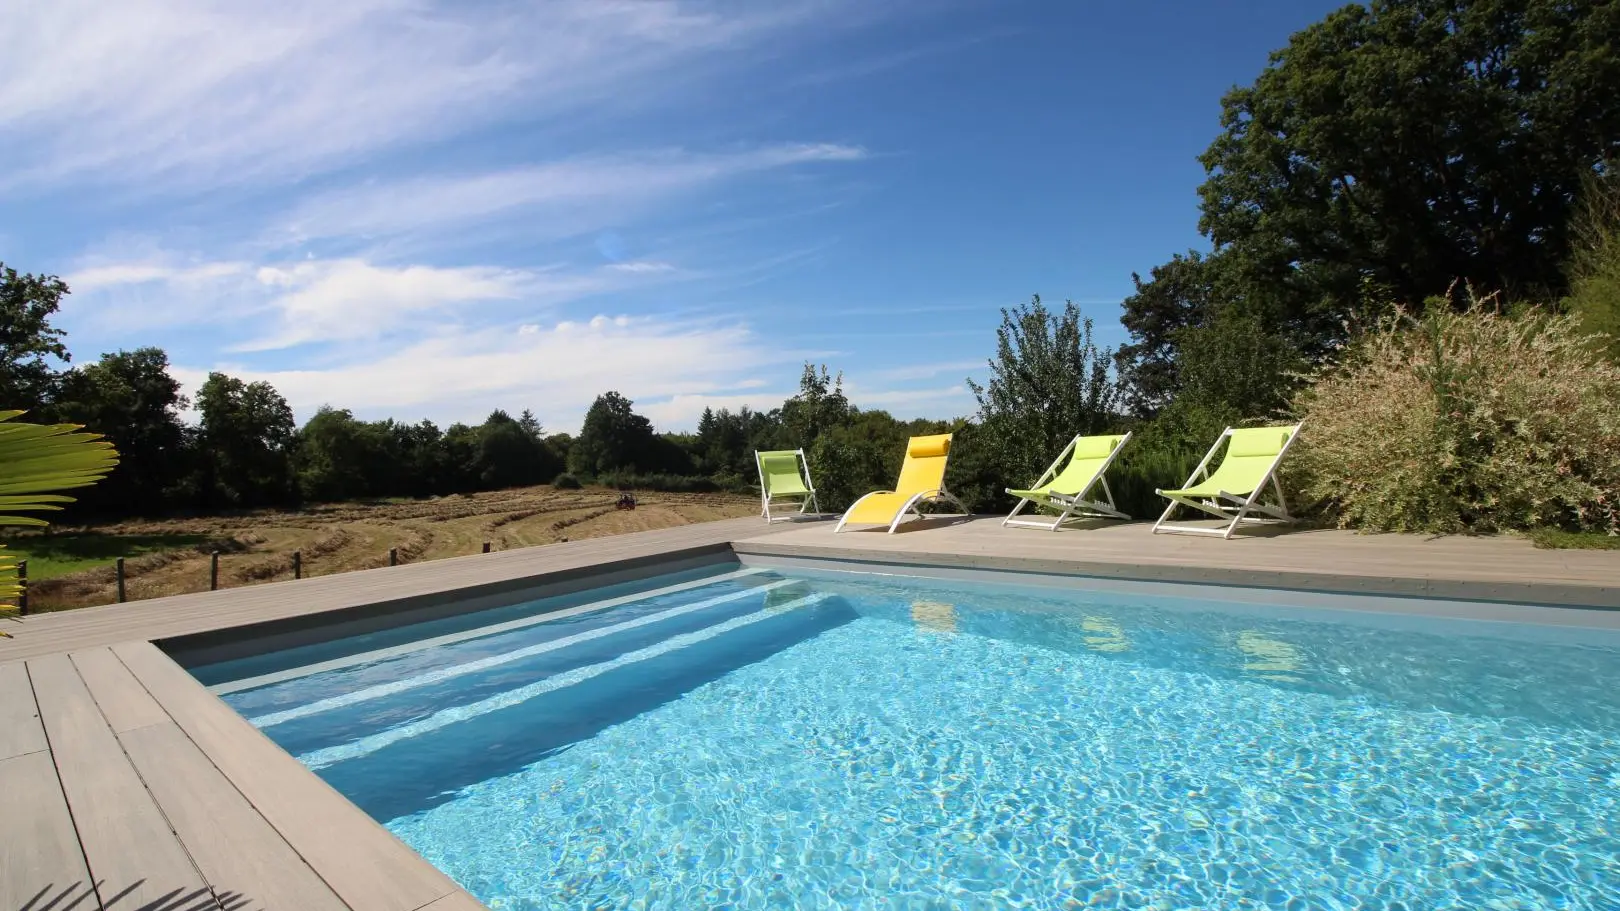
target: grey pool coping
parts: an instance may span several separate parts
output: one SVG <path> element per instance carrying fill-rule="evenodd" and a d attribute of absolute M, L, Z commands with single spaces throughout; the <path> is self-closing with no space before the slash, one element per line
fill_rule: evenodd
<path fill-rule="evenodd" d="M 1150 536 L 1141 526 L 1103 526 L 1052 533 L 999 529 L 993 519 L 921 522 L 893 536 L 863 532 L 832 536 L 830 522 L 766 525 L 758 519 L 742 519 L 39 616 L 0 625 L 17 638 L 0 640 L 0 691 L 24 697 L 0 700 L 0 838 L 0 908 L 88 897 L 78 908 L 130 907 L 185 899 L 199 909 L 243 897 L 262 906 L 361 911 L 462 911 L 483 906 L 219 700 L 153 643 L 162 643 L 191 658 L 266 651 L 329 636 L 337 624 L 391 626 L 659 572 L 674 564 L 770 557 L 886 567 L 923 566 L 945 574 L 985 569 L 1058 575 L 1058 584 L 1129 586 L 1146 582 L 1240 586 L 1260 591 L 1260 606 L 1288 612 L 1288 590 L 1313 589 L 1342 594 L 1473 600 L 1478 611 L 1531 610 L 1551 629 L 1572 607 L 1620 608 L 1620 554 L 1530 551 L 1522 542 L 1301 533 L 1227 541 Z"/>
<path fill-rule="evenodd" d="M 732 542 L 739 557 L 780 557 L 884 565 L 990 570 L 1092 578 L 1301 591 L 1607 610 L 1620 609 L 1620 551 L 1541 551 L 1519 538 L 1438 538 L 1410 535 L 1363 535 L 1341 531 L 1269 531 L 1265 537 L 1242 537 L 1229 541 L 1202 537 L 1154 535 L 1148 523 L 1117 523 L 1053 532 L 1001 527 L 995 518 L 933 519 L 894 535 L 870 532 L 831 534 L 829 527 L 808 527 Z"/>

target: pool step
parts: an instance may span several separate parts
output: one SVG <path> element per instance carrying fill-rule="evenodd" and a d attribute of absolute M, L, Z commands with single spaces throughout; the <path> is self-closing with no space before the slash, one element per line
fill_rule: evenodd
<path fill-rule="evenodd" d="M 218 696 L 249 690 L 336 670 L 377 662 L 429 649 L 492 636 L 586 614 L 598 612 L 762 574 L 769 570 L 761 568 L 745 568 L 740 570 L 669 585 L 647 591 L 624 595 L 531 616 L 353 654 L 297 667 L 211 685 L 207 688 Z"/>
<path fill-rule="evenodd" d="M 517 705 L 558 690 L 583 683 L 612 671 L 663 656 L 800 608 L 812 606 L 830 597 L 826 594 L 816 593 L 730 619 L 696 631 L 675 636 L 651 646 L 629 652 L 607 661 L 571 670 L 471 703 L 441 710 L 424 718 L 376 733 L 352 742 L 309 752 L 299 757 L 310 768 L 319 769 L 344 761 L 366 756 L 392 744 Z"/>
<path fill-rule="evenodd" d="M 388 682 L 358 689 L 301 705 L 248 718 L 254 725 L 263 729 L 291 721 L 437 684 L 584 643 L 764 594 L 793 585 L 802 585 L 793 580 L 781 580 L 704 599 L 626 621 L 551 640 Z"/>

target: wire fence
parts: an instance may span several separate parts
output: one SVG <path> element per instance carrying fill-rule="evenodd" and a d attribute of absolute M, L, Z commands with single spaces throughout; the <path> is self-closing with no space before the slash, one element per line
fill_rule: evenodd
<path fill-rule="evenodd" d="M 27 560 L 19 560 L 16 571 L 22 593 L 11 603 L 18 615 L 25 616 L 33 613 L 30 602 L 30 585 Z M 116 595 L 115 603 L 124 603 L 128 601 L 130 575 L 127 571 L 125 558 L 119 557 L 113 562 L 114 584 Z M 208 591 L 218 591 L 221 586 L 222 551 L 214 550 L 209 553 L 208 573 Z M 305 563 L 302 550 L 294 550 L 290 556 L 289 568 L 284 575 L 293 580 L 304 578 Z M 387 550 L 387 566 L 391 567 L 400 565 L 400 550 L 396 547 Z M 480 553 L 487 554 L 494 552 L 493 542 L 484 540 Z M 257 578 L 251 581 L 287 581 L 271 576 Z"/>

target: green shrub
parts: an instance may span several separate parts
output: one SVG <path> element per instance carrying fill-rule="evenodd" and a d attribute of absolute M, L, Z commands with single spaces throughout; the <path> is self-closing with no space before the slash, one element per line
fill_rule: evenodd
<path fill-rule="evenodd" d="M 721 486 L 710 477 L 680 475 L 664 473 L 648 474 L 606 474 L 596 478 L 599 484 L 625 491 L 636 490 L 681 493 L 711 493 L 721 491 Z"/>
<path fill-rule="evenodd" d="M 1432 306 L 1421 320 L 1397 313 L 1354 340 L 1336 366 L 1324 370 L 1296 397 L 1295 408 L 1306 424 L 1289 461 L 1305 495 L 1345 528 L 1441 533 L 1554 528 L 1620 533 L 1620 367 L 1602 360 L 1574 318 L 1533 312 L 1519 318 L 1502 317 L 1474 301 L 1464 313 Z"/>
<path fill-rule="evenodd" d="M 1118 509 L 1137 519 L 1157 519 L 1169 502 L 1157 494 L 1157 489 L 1174 489 L 1183 485 L 1202 457 L 1203 452 L 1177 448 L 1161 448 L 1152 444 L 1150 440 L 1138 444 L 1138 438 L 1134 437 L 1108 470 L 1107 480 Z"/>
<path fill-rule="evenodd" d="M 1582 200 L 1571 227 L 1572 247 L 1567 266 L 1570 292 L 1561 304 L 1579 320 L 1583 330 L 1593 334 L 1595 344 L 1611 362 L 1620 363 L 1620 177 L 1610 170 L 1604 177 L 1591 177 L 1583 188 Z"/>
<path fill-rule="evenodd" d="M 565 472 L 556 476 L 552 483 L 553 487 L 560 490 L 577 490 L 582 488 L 582 482 L 578 477 L 570 473 Z"/>

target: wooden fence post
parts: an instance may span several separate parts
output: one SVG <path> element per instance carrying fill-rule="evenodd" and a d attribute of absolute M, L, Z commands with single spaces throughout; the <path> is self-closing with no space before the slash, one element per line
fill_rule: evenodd
<path fill-rule="evenodd" d="M 219 558 L 220 554 L 218 550 L 211 551 L 210 580 L 210 591 L 218 590 Z"/>
<path fill-rule="evenodd" d="M 301 551 L 295 550 L 292 555 L 293 572 L 295 580 L 301 579 L 302 575 L 301 556 Z"/>
<path fill-rule="evenodd" d="M 397 548 L 390 548 L 388 556 L 390 567 L 397 566 L 398 562 L 397 552 Z"/>
<path fill-rule="evenodd" d="M 491 552 L 491 543 L 487 541 L 483 543 L 482 551 L 485 555 Z"/>
<path fill-rule="evenodd" d="M 117 603 L 125 603 L 127 599 L 126 594 L 126 581 L 125 558 L 121 557 L 116 559 L 115 566 L 117 593 Z"/>

